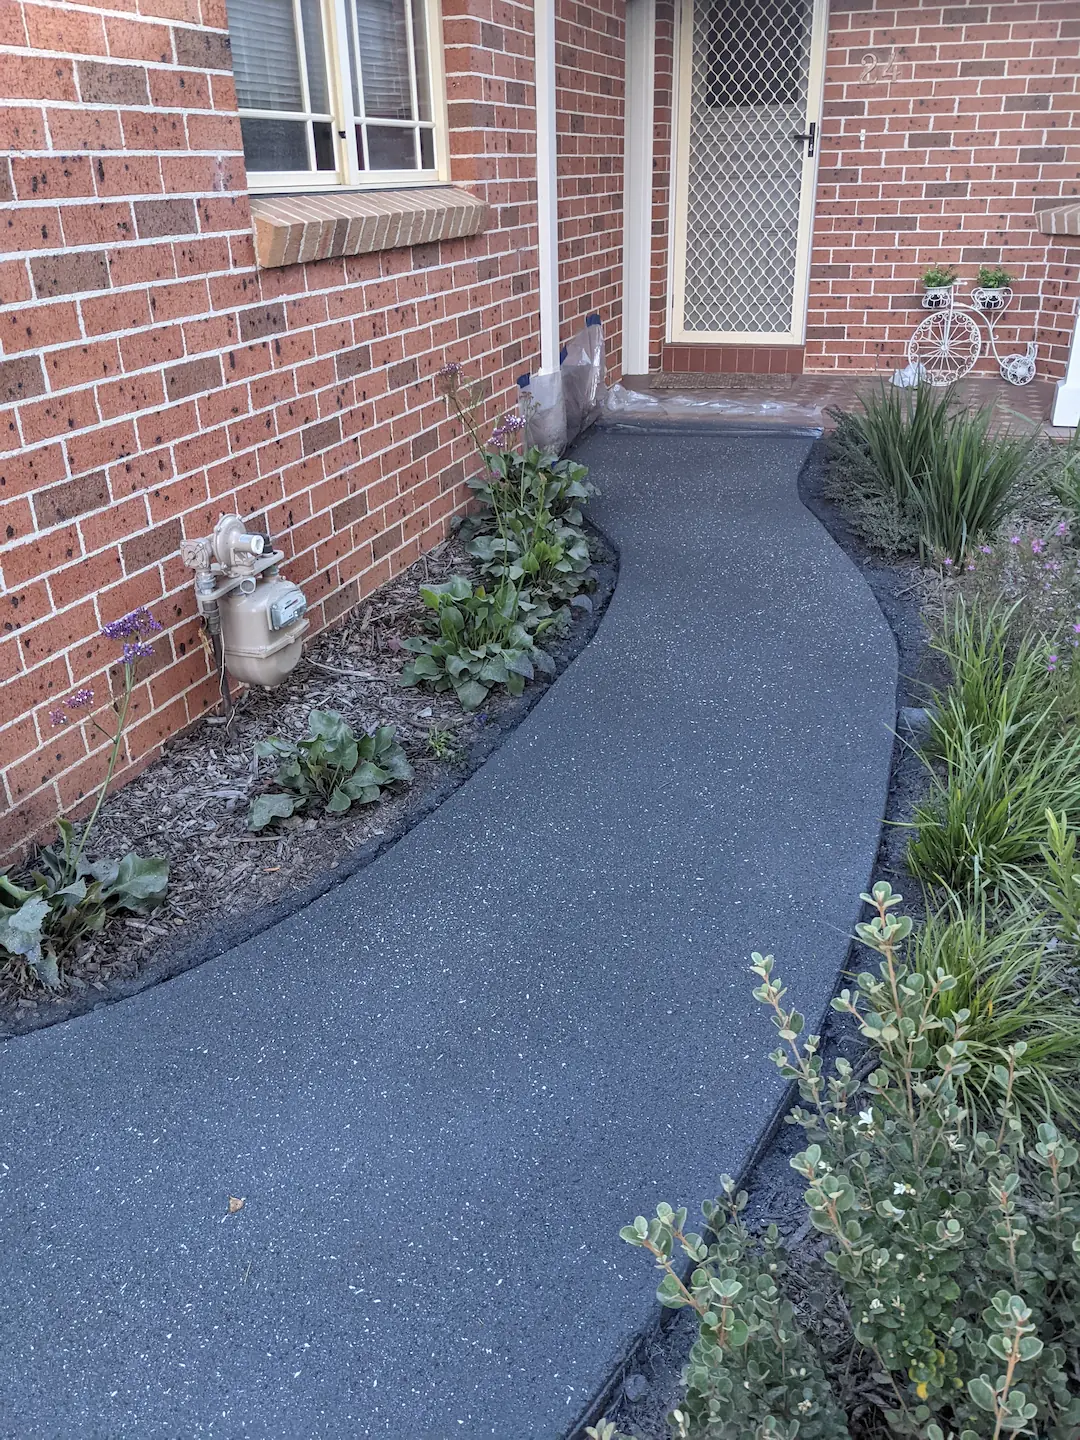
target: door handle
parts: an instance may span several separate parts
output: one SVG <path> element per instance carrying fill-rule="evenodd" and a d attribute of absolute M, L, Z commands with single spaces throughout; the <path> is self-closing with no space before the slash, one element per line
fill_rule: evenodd
<path fill-rule="evenodd" d="M 806 156 L 811 159 L 815 154 L 816 146 L 816 136 L 817 126 L 815 122 L 810 122 L 808 131 L 804 133 L 797 133 L 792 135 L 791 139 L 807 143 Z"/>

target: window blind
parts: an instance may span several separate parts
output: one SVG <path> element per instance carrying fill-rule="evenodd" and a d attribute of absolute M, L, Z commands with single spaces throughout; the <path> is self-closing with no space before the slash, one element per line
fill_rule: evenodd
<path fill-rule="evenodd" d="M 413 118 L 410 79 L 410 58 L 404 0 L 349 0 L 353 7 L 356 44 L 359 53 L 363 90 L 363 110 L 367 117 L 407 120 Z"/>
<path fill-rule="evenodd" d="M 228 15 L 238 101 L 241 109 L 278 110 L 304 113 L 304 107 L 292 0 L 228 0 Z"/>

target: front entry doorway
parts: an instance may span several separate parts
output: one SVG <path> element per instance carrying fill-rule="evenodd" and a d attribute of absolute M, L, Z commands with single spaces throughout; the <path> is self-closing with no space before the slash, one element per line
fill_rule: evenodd
<path fill-rule="evenodd" d="M 671 342 L 787 346 L 804 342 L 813 203 L 819 139 L 828 0 L 682 0 L 677 74 L 678 117 L 675 165 Z"/>

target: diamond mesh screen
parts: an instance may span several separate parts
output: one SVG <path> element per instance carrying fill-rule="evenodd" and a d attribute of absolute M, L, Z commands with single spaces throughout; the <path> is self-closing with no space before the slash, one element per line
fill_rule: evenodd
<path fill-rule="evenodd" d="M 694 17 L 683 325 L 687 332 L 783 334 L 791 329 L 804 145 L 791 137 L 805 129 L 813 0 L 695 0 Z"/>

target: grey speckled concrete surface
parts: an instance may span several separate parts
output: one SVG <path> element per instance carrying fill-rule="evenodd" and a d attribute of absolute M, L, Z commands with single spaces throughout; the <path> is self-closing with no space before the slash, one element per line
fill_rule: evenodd
<path fill-rule="evenodd" d="M 0 1048 L 0 1274 L 0 1435 L 26 1440 L 95 1437 L 486 1437 L 556 1440 L 573 1422 L 653 1305 L 651 1268 L 617 1239 L 618 1226 L 662 1197 L 695 1204 L 741 1164 L 781 1093 L 766 1054 L 772 1031 L 749 997 L 748 952 L 771 948 L 805 1010 L 823 1010 L 877 845 L 895 715 L 893 639 L 861 578 L 795 496 L 805 439 L 610 433 L 593 434 L 580 450 L 606 493 L 595 514 L 622 550 L 621 581 L 597 637 L 483 770 L 376 863 L 259 938 L 159 988 Z"/>

